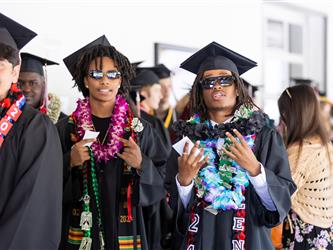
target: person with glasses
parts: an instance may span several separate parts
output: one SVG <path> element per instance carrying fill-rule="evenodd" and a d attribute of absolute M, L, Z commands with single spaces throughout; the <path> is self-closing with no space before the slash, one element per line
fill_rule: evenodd
<path fill-rule="evenodd" d="M 71 114 L 69 119 L 60 120 L 57 125 L 63 149 L 64 169 L 63 229 L 61 249 L 148 249 L 142 213 L 142 207 L 156 203 L 165 196 L 163 183 L 166 159 L 168 154 L 161 145 L 160 140 L 148 123 L 135 117 L 128 103 L 129 82 L 134 77 L 134 71 L 128 59 L 111 45 L 105 36 L 102 36 L 65 58 L 64 61 L 75 82 L 75 86 L 83 93 L 84 99 L 78 99 L 76 110 Z M 90 135 L 96 135 L 97 139 L 91 139 Z"/>
<path fill-rule="evenodd" d="M 61 103 L 59 97 L 52 93 L 48 93 L 47 90 L 46 67 L 53 65 L 58 65 L 58 63 L 51 61 L 29 53 L 21 53 L 22 60 L 19 78 L 18 82 L 18 86 L 24 94 L 29 105 L 43 113 L 47 114 L 53 123 L 55 123 L 59 120 L 67 116 L 61 111 Z"/>
<path fill-rule="evenodd" d="M 61 234 L 62 190 L 62 180 L 63 176 L 61 144 L 55 127 L 48 117 L 27 105 L 25 96 L 16 85 L 18 79 L 21 63 L 19 50 L 23 48 L 30 40 L 34 38 L 37 34 L 6 16 L 0 13 L 0 193 L 0 249 L 18 249 L 33 250 L 40 249 L 57 250 L 59 245 Z"/>
<path fill-rule="evenodd" d="M 273 249 L 270 237 L 270 228 L 280 223 L 285 217 L 291 206 L 290 197 L 296 188 L 292 180 L 285 148 L 282 140 L 276 131 L 267 125 L 268 116 L 255 106 L 239 76 L 255 66 L 255 62 L 215 42 L 214 41 L 194 54 L 180 65 L 180 67 L 197 75 L 190 93 L 190 106 L 193 114 L 189 121 L 177 121 L 174 127 L 179 137 L 184 137 L 179 143 L 184 145 L 179 151 L 181 155 L 178 159 L 178 173 L 175 178 L 176 192 L 171 195 L 172 206 L 176 211 L 176 216 L 175 249 L 227 250 L 231 249 L 264 250 Z"/>

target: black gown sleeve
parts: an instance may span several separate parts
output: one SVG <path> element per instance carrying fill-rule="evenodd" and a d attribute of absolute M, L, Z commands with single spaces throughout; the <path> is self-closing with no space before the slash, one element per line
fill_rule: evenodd
<path fill-rule="evenodd" d="M 264 127 L 258 135 L 256 141 L 256 148 L 255 152 L 258 161 L 262 163 L 265 168 L 266 178 L 269 193 L 277 210 L 275 211 L 269 211 L 264 206 L 257 195 L 250 197 L 256 200 L 256 211 L 259 221 L 260 222 L 267 227 L 273 227 L 280 223 L 286 216 L 291 206 L 291 196 L 296 189 L 296 186 L 292 180 L 287 153 L 282 139 L 275 129 Z"/>
<path fill-rule="evenodd" d="M 162 144 L 160 137 L 156 133 L 150 126 L 148 123 L 142 120 L 143 125 L 144 129 L 140 136 L 140 146 L 142 154 L 142 170 L 140 174 L 139 195 L 139 204 L 142 206 L 146 206 L 151 205 L 159 201 L 164 198 L 166 193 L 164 188 L 165 166 L 167 158 L 169 153 Z"/>
<path fill-rule="evenodd" d="M 17 150 L 17 159 L 15 165 L 11 171 L 15 171 L 14 183 L 12 183 L 12 190 L 6 203 L 6 207 L 0 217 L 0 249 L 57 249 L 60 241 L 61 229 L 62 189 L 62 156 L 59 138 L 55 127 L 49 119 L 44 114 L 30 112 L 28 108 L 25 110 L 34 116 L 27 123 L 22 126 L 22 130 L 18 129 L 17 141 L 15 143 Z"/>

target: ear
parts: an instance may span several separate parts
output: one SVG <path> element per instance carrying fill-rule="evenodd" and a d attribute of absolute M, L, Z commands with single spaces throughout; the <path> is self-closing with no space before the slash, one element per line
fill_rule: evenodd
<path fill-rule="evenodd" d="M 84 79 L 84 86 L 87 88 L 89 88 L 87 79 L 85 77 Z"/>
<path fill-rule="evenodd" d="M 12 82 L 15 83 L 19 82 L 18 81 L 20 69 L 20 65 L 15 65 L 17 66 L 14 66 L 12 74 L 13 80 Z"/>

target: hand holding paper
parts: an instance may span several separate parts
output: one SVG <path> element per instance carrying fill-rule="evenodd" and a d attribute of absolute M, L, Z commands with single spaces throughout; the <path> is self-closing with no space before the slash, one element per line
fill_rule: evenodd
<path fill-rule="evenodd" d="M 190 153 L 190 152 L 194 146 L 194 143 L 186 136 L 181 140 L 176 143 L 172 146 L 177 152 L 178 154 L 182 156 L 184 152 L 184 148 L 186 141 L 188 144 L 188 152 L 186 153 Z M 196 149 L 195 156 L 197 156 L 200 152 L 200 150 L 198 149 Z M 205 158 L 203 157 L 199 160 L 201 161 Z"/>
<path fill-rule="evenodd" d="M 98 136 L 100 132 L 93 131 L 87 130 L 85 130 L 85 133 L 83 139 L 96 139 Z M 89 142 L 91 143 L 87 143 L 82 146 L 86 146 L 90 147 L 91 146 L 93 142 Z"/>

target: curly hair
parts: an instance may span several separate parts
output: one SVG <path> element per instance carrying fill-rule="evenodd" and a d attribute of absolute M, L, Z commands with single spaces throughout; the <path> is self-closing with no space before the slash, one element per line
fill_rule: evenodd
<path fill-rule="evenodd" d="M 130 63 L 127 57 L 118 51 L 112 46 L 97 45 L 86 50 L 80 57 L 75 66 L 75 70 L 73 73 L 73 79 L 75 82 L 74 87 L 78 86 L 78 88 L 82 93 L 85 97 L 89 95 L 89 89 L 85 87 L 84 79 L 88 74 L 89 67 L 91 63 L 95 60 L 96 68 L 98 67 L 102 68 L 102 57 L 107 57 L 111 58 L 114 62 L 116 67 L 120 71 L 122 79 L 121 85 L 118 92 L 128 99 L 128 95 L 130 86 L 130 80 L 135 76 L 135 72 Z M 94 59 L 99 59 L 99 61 Z"/>
<path fill-rule="evenodd" d="M 198 113 L 201 115 L 201 119 L 203 120 L 207 119 L 208 111 L 206 104 L 205 104 L 202 92 L 203 92 L 203 89 L 200 83 L 203 77 L 204 72 L 200 72 L 196 77 L 191 90 L 190 93 L 190 102 L 189 100 L 190 110 L 191 114 Z M 235 79 L 234 83 L 239 95 L 238 95 L 236 99 L 236 103 L 235 107 L 234 107 L 231 115 L 243 104 L 250 108 L 255 107 L 259 108 L 255 105 L 246 88 L 242 80 L 239 75 L 233 72 L 232 71 L 232 75 L 236 78 Z"/>
<path fill-rule="evenodd" d="M 20 60 L 19 51 L 16 49 L 10 46 L 0 42 L 0 60 L 6 60 L 14 66 L 12 67 L 14 67 L 20 64 Z"/>

